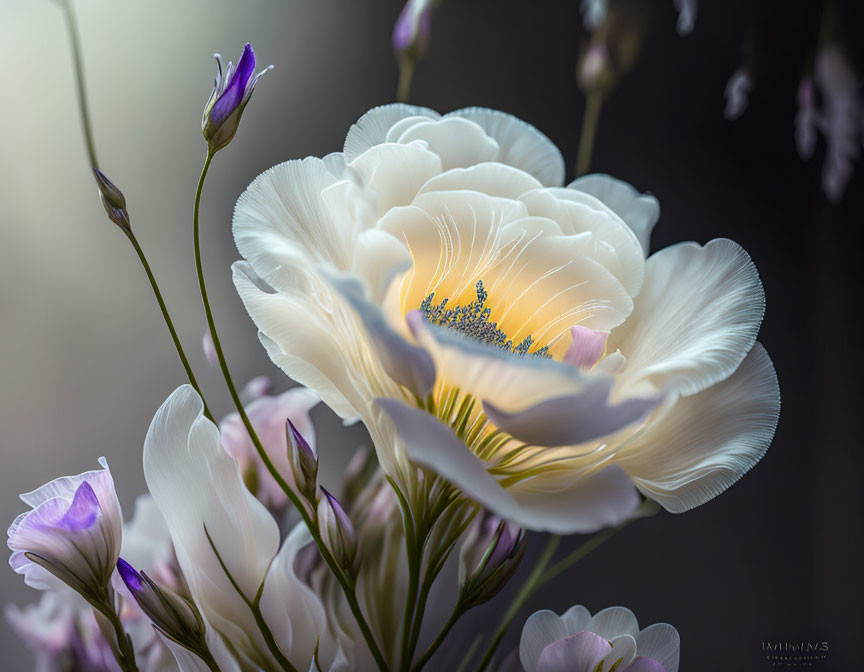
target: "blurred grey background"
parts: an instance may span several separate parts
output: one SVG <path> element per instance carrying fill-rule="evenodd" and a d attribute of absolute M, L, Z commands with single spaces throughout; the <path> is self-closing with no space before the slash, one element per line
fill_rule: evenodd
<path fill-rule="evenodd" d="M 676 36 L 672 1 L 657 2 L 657 15 L 638 64 L 604 106 L 593 165 L 658 195 L 663 209 L 653 248 L 683 240 L 731 236 L 748 249 L 762 273 L 769 301 L 762 338 L 779 371 L 785 406 L 774 447 L 752 473 L 718 499 L 685 516 L 659 516 L 615 538 L 561 582 L 540 592 L 526 609 L 627 605 L 643 623 L 671 621 L 683 635 L 683 670 L 763 670 L 762 641 L 827 640 L 833 666 L 857 660 L 862 618 L 861 370 L 860 339 L 852 337 L 862 301 L 850 288 L 860 268 L 862 181 L 859 171 L 840 206 L 830 206 L 819 192 L 819 158 L 805 164 L 796 157 L 791 132 L 798 67 L 788 46 L 775 48 L 743 118 L 734 124 L 723 119 L 723 88 L 738 64 L 754 3 L 702 3 L 693 36 Z M 392 0 L 257 0 L 240 3 L 220 0 L 77 1 L 97 146 L 101 167 L 125 192 L 137 237 L 149 255 L 189 353 L 217 416 L 230 408 L 219 376 L 199 348 L 204 326 L 192 262 L 191 201 L 204 150 L 198 123 L 215 71 L 214 50 L 235 61 L 247 39 L 263 64 L 277 65 L 260 83 L 237 138 L 215 161 L 203 198 L 204 259 L 216 316 L 237 381 L 267 372 L 282 390 L 287 384 L 263 353 L 230 281 L 229 265 L 237 256 L 229 233 L 233 202 L 255 175 L 281 160 L 339 150 L 349 124 L 370 107 L 393 100 L 396 78 L 389 33 L 402 3 Z M 63 17 L 51 0 L 0 0 L 0 354 L 0 518 L 10 522 L 23 508 L 16 496 L 54 477 L 93 468 L 99 455 L 108 456 L 126 512 L 144 487 L 140 463 L 142 441 L 153 412 L 184 377 L 148 285 L 128 242 L 105 218 L 87 169 Z M 413 101 L 445 111 L 472 104 L 501 108 L 534 123 L 558 144 L 572 167 L 584 101 L 573 80 L 581 33 L 577 2 L 445 1 L 433 24 L 432 48 L 416 74 Z M 314 411 L 327 470 L 325 482 L 335 484 L 346 453 L 365 439 L 361 428 L 343 429 L 326 408 Z M 29 670 L 32 659 L 3 623 L 0 627 L 3 669 Z M 769 27 L 810 20 L 804 4 L 767 3 Z M 9 570 L 0 569 L 2 600 L 24 604 L 39 597 Z M 474 625 L 498 618 L 494 607 L 474 613 Z"/>

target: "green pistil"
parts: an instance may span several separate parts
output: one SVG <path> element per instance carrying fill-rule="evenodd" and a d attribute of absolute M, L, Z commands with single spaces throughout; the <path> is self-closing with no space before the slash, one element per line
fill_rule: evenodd
<path fill-rule="evenodd" d="M 516 345 L 499 327 L 497 322 L 491 322 L 491 309 L 485 305 L 488 297 L 482 279 L 476 282 L 476 299 L 464 306 L 448 307 L 449 298 L 445 298 L 440 303 L 434 304 L 435 291 L 431 293 L 421 302 L 420 309 L 425 317 L 431 324 L 451 329 L 482 343 L 487 343 L 518 355 L 526 355 L 549 358 L 548 345 L 529 353 L 534 341 L 533 336 L 529 335 Z"/>

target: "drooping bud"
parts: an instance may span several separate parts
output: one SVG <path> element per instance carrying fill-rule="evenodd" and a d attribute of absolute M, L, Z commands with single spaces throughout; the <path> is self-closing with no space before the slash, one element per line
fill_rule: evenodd
<path fill-rule="evenodd" d="M 323 487 L 321 487 L 322 497 L 318 505 L 318 520 L 319 530 L 326 548 L 330 551 L 339 566 L 351 576 L 355 575 L 359 564 L 358 541 L 355 529 L 350 519 L 339 501 Z"/>
<path fill-rule="evenodd" d="M 266 71 L 272 69 L 272 65 L 255 74 L 255 56 L 251 46 L 248 42 L 235 68 L 230 60 L 223 74 L 221 56 L 216 53 L 218 72 L 211 95 L 202 115 L 202 131 L 212 154 L 224 147 L 232 140 L 237 131 L 242 114 L 251 97 L 258 80 Z"/>
<path fill-rule="evenodd" d="M 314 506 L 317 501 L 317 488 L 318 458 L 313 449 L 289 418 L 286 422 L 286 433 L 288 445 L 288 457 L 295 486 L 298 492 Z"/>
<path fill-rule="evenodd" d="M 131 224 L 126 205 L 126 200 L 123 194 L 98 168 L 94 168 L 93 172 L 98 186 L 100 199 L 105 210 L 110 220 L 120 227 L 126 230 L 131 230 Z"/>
<path fill-rule="evenodd" d="M 466 608 L 484 603 L 492 598 L 506 585 L 517 569 L 526 548 L 524 531 L 485 510 L 472 526 L 463 544 L 460 554 L 459 579 L 461 604 Z"/>
<path fill-rule="evenodd" d="M 120 557 L 117 563 L 117 570 L 124 583 L 140 608 L 153 623 L 156 629 L 166 637 L 184 647 L 204 657 L 208 655 L 205 634 L 205 625 L 196 607 L 185 599 L 166 587 L 154 582 L 146 573 L 137 571 Z"/>
<path fill-rule="evenodd" d="M 91 603 L 105 603 L 110 592 L 109 584 L 119 553 L 122 540 L 122 516 L 112 477 L 103 457 L 100 461 L 102 469 L 57 479 L 32 492 L 21 495 L 21 499 L 33 509 L 17 517 L 8 531 L 8 546 L 13 552 L 9 562 L 15 571 L 25 576 L 25 582 L 33 587 L 44 589 L 57 587 L 51 575 L 71 587 Z"/>

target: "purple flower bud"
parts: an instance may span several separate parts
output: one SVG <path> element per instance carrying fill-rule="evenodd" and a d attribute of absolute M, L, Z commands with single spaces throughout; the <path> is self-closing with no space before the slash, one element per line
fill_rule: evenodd
<path fill-rule="evenodd" d="M 319 528 L 324 544 L 333 556 L 339 566 L 351 576 L 355 574 L 359 564 L 358 541 L 355 529 L 350 519 L 339 501 L 322 486 L 320 491 L 324 494 L 318 505 L 318 520 Z"/>
<path fill-rule="evenodd" d="M 126 200 L 122 193 L 98 168 L 94 168 L 93 171 L 99 190 L 100 199 L 105 210 L 110 220 L 117 225 L 126 230 L 131 230 L 131 225 L 130 220 L 126 206 Z"/>
<path fill-rule="evenodd" d="M 317 500 L 317 488 L 318 458 L 313 449 L 296 427 L 289 417 L 286 421 L 286 433 L 288 445 L 288 457 L 295 486 L 298 492 L 308 501 L 314 505 Z"/>
<path fill-rule="evenodd" d="M 30 493 L 21 495 L 21 499 L 33 508 L 16 519 L 8 531 L 8 546 L 13 552 L 9 563 L 15 571 L 25 576 L 25 582 L 33 587 L 45 589 L 58 587 L 55 578 L 65 583 L 91 601 L 104 599 L 108 592 L 108 585 L 118 557 L 122 538 L 122 516 L 107 463 L 101 458 L 102 469 L 70 477 L 59 478 Z"/>
<path fill-rule="evenodd" d="M 255 75 L 255 56 L 251 46 L 247 42 L 235 69 L 233 63 L 229 62 L 223 74 L 221 56 L 216 54 L 218 72 L 210 98 L 204 110 L 202 118 L 202 131 L 212 153 L 227 145 L 235 135 L 243 112 L 250 99 L 258 80 L 267 70 L 272 69 L 272 65 Z"/>
<path fill-rule="evenodd" d="M 459 580 L 461 600 L 465 606 L 474 606 L 487 601 L 496 595 L 506 584 L 516 571 L 525 549 L 525 534 L 522 529 L 511 524 L 485 510 L 475 522 L 466 537 L 460 553 Z"/>
<path fill-rule="evenodd" d="M 157 583 L 148 577 L 146 573 L 137 571 L 120 557 L 117 563 L 117 570 L 124 583 L 140 608 L 151 621 L 159 632 L 190 650 L 206 657 L 207 647 L 203 620 L 195 606 L 168 588 Z"/>
<path fill-rule="evenodd" d="M 410 56 L 415 59 L 422 57 L 428 47 L 431 23 L 432 0 L 408 0 L 402 10 L 394 27 L 392 39 L 394 49 L 398 53 Z"/>

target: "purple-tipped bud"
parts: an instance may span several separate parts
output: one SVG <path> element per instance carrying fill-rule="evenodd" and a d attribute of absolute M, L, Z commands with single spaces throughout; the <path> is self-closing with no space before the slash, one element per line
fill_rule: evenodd
<path fill-rule="evenodd" d="M 330 551 L 339 566 L 350 576 L 355 575 L 359 564 L 358 541 L 355 529 L 350 519 L 339 501 L 321 486 L 322 497 L 318 505 L 318 518 L 319 530 L 326 548 Z"/>
<path fill-rule="evenodd" d="M 123 194 L 98 168 L 94 168 L 93 172 L 98 186 L 100 199 L 105 210 L 110 220 L 117 225 L 126 230 L 131 230 L 131 224 L 126 205 L 126 201 Z"/>
<path fill-rule="evenodd" d="M 291 420 L 286 419 L 286 432 L 288 443 L 288 456 L 295 487 L 299 493 L 308 501 L 314 505 L 317 500 L 317 487 L 318 459 L 314 450 L 298 430 Z"/>
<path fill-rule="evenodd" d="M 408 0 L 402 10 L 395 24 L 392 39 L 394 50 L 400 55 L 409 57 L 415 60 L 423 56 L 428 47 L 431 23 L 432 0 Z"/>
<path fill-rule="evenodd" d="M 484 511 L 469 531 L 461 549 L 459 573 L 460 599 L 465 607 L 479 605 L 491 599 L 505 586 L 517 569 L 526 548 L 524 531 L 488 512 Z"/>
<path fill-rule="evenodd" d="M 117 563 L 117 570 L 124 583 L 140 608 L 151 621 L 159 632 L 184 647 L 205 657 L 207 650 L 204 622 L 195 606 L 168 588 L 157 583 L 148 577 L 146 573 L 137 571 L 120 557 Z"/>
<path fill-rule="evenodd" d="M 235 135 L 243 112 L 251 97 L 258 80 L 267 70 L 272 69 L 272 65 L 255 74 L 255 56 L 251 45 L 247 42 L 235 69 L 230 60 L 223 74 L 221 56 L 216 54 L 218 72 L 210 98 L 204 110 L 202 118 L 202 131 L 211 152 L 215 152 L 227 145 Z"/>

